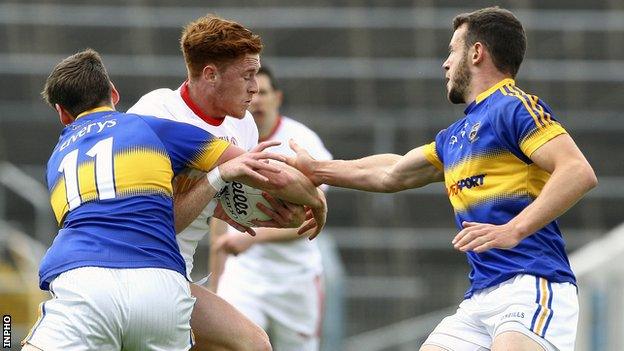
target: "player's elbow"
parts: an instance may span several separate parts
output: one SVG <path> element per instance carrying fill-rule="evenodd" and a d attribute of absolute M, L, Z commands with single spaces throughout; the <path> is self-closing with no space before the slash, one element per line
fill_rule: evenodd
<path fill-rule="evenodd" d="M 580 160 L 570 167 L 575 172 L 575 182 L 578 182 L 583 188 L 586 192 L 594 188 L 598 185 L 598 180 L 596 175 L 592 167 L 586 160 Z"/>
<path fill-rule="evenodd" d="M 585 172 L 584 170 L 585 175 L 584 176 L 586 184 L 587 190 L 588 191 L 594 188 L 598 185 L 598 180 L 596 175 L 592 167 L 588 164 L 587 165 Z"/>
<path fill-rule="evenodd" d="M 385 175 L 387 176 L 383 177 L 379 191 L 385 193 L 395 193 L 406 189 L 406 187 L 404 183 L 400 181 L 400 179 L 393 177 L 389 175 Z"/>

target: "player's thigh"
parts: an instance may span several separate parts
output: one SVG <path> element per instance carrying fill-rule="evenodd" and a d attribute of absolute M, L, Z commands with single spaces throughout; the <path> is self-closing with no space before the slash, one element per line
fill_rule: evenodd
<path fill-rule="evenodd" d="M 526 334 L 516 331 L 506 331 L 497 335 L 494 339 L 491 350 L 494 351 L 557 351 L 554 349 L 549 349 L 547 350 L 535 340 Z"/>
<path fill-rule="evenodd" d="M 575 285 L 568 283 L 558 283 L 550 282 L 543 278 L 526 275 L 521 275 L 501 284 L 498 288 L 491 291 L 483 297 L 482 304 L 486 306 L 494 306 L 498 304 L 500 308 L 482 320 L 488 327 L 494 340 L 504 332 L 515 332 L 532 340 L 546 350 L 573 351 L 578 317 L 578 299 Z M 505 336 L 505 339 L 513 337 L 513 334 Z M 505 345 L 501 341 L 499 345 Z"/>
<path fill-rule="evenodd" d="M 261 351 L 272 350 L 266 332 L 246 317 L 235 308 L 220 297 L 206 289 L 191 283 L 191 291 L 196 300 L 191 319 L 191 325 L 195 338 L 196 343 L 192 350 L 220 350 Z"/>
<path fill-rule="evenodd" d="M 123 333 L 123 343 L 124 349 L 133 350 L 155 350 L 184 351 L 189 350 L 192 345 L 192 339 L 190 321 L 195 299 L 191 294 L 189 283 L 183 275 L 172 270 L 155 268 L 143 268 L 121 271 L 124 280 L 131 288 L 128 292 L 128 322 Z"/>

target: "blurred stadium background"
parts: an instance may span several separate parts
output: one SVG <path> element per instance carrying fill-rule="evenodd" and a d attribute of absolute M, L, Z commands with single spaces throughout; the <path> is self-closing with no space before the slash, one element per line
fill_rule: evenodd
<path fill-rule="evenodd" d="M 76 1 L 34 1 L 0 2 L 0 282 L 0 312 L 13 317 L 13 349 L 17 349 L 21 337 L 34 320 L 37 303 L 46 296 L 36 288 L 36 271 L 39 258 L 52 239 L 55 228 L 43 181 L 45 163 L 61 129 L 55 113 L 38 97 L 46 76 L 58 60 L 88 46 L 100 51 L 123 98 L 118 108 L 125 111 L 145 92 L 160 87 L 177 88 L 186 75 L 178 44 L 181 27 L 190 20 L 210 12 L 237 20 L 261 34 L 266 45 L 262 61 L 273 69 L 287 97 L 282 111 L 316 130 L 337 159 L 386 152 L 403 153 L 432 139 L 438 131 L 463 114 L 463 106 L 452 106 L 446 101 L 441 64 L 446 56 L 453 15 L 493 4 L 488 1 L 444 0 L 438 1 L 376 0 L 268 0 L 264 1 L 222 0 L 204 1 L 142 0 Z M 601 184 L 560 220 L 580 281 L 582 317 L 577 350 L 624 350 L 624 273 L 624 228 L 611 230 L 623 221 L 624 195 L 624 97 L 624 3 L 620 0 L 498 1 L 522 20 L 528 35 L 528 51 L 517 80 L 520 87 L 545 99 L 576 140 L 596 170 Z M 467 285 L 465 256 L 453 251 L 449 243 L 454 233 L 451 208 L 441 185 L 394 195 L 370 194 L 333 188 L 329 194 L 330 214 L 323 244 L 329 261 L 325 350 L 414 350 L 441 317 L 459 302 Z M 200 249 L 198 262 L 207 262 L 207 246 Z M 199 263 L 196 277 L 204 276 L 207 264 Z"/>

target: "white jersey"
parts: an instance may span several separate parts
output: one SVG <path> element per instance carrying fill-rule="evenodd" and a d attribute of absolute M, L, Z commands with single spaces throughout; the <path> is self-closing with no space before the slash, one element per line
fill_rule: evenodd
<path fill-rule="evenodd" d="M 304 274 L 319 275 L 322 270 L 320 251 L 316 241 L 303 239 L 281 242 L 257 243 L 241 254 L 228 257 L 227 265 L 237 266 L 232 268 L 237 270 L 242 269 L 247 271 L 251 274 L 258 274 L 267 278 L 269 284 L 273 284 L 275 280 L 282 281 L 287 278 Z M 293 139 L 310 153 L 312 157 L 322 160 L 327 160 L 333 157 L 324 146 L 321 140 L 316 133 L 301 123 L 287 117 L 279 117 L 278 124 L 267 140 L 281 141 L 281 145 L 269 148 L 266 150 L 288 156 L 296 156 L 289 146 L 289 139 Z M 261 271 L 257 267 L 262 267 Z"/>
<path fill-rule="evenodd" d="M 258 137 L 258 130 L 252 116 L 248 111 L 242 119 L 226 116 L 221 122 L 203 114 L 199 109 L 190 99 L 188 95 L 188 90 L 186 83 L 176 90 L 163 88 L 155 90 L 141 97 L 138 102 L 126 112 L 153 116 L 191 124 L 207 131 L 217 137 L 225 140 L 247 151 L 257 145 Z M 180 251 L 185 261 L 187 276 L 189 280 L 193 265 L 193 256 L 199 242 L 209 230 L 209 220 L 213 213 L 216 206 L 216 200 L 212 200 L 188 228 L 176 236 Z M 174 190 L 179 191 L 184 191 L 206 174 L 192 169 L 187 169 L 176 176 L 173 182 Z"/>

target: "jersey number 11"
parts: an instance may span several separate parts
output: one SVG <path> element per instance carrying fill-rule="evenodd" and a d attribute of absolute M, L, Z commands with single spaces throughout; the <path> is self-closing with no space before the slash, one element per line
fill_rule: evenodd
<path fill-rule="evenodd" d="M 86 153 L 86 155 L 95 158 L 95 181 L 97 193 L 100 200 L 115 198 L 112 145 L 113 147 L 113 137 L 109 137 L 98 142 L 90 149 Z M 78 160 L 79 150 L 77 149 L 68 153 L 62 160 L 59 166 L 58 171 L 64 174 L 67 199 L 70 211 L 81 205 L 81 201 L 78 177 Z"/>

